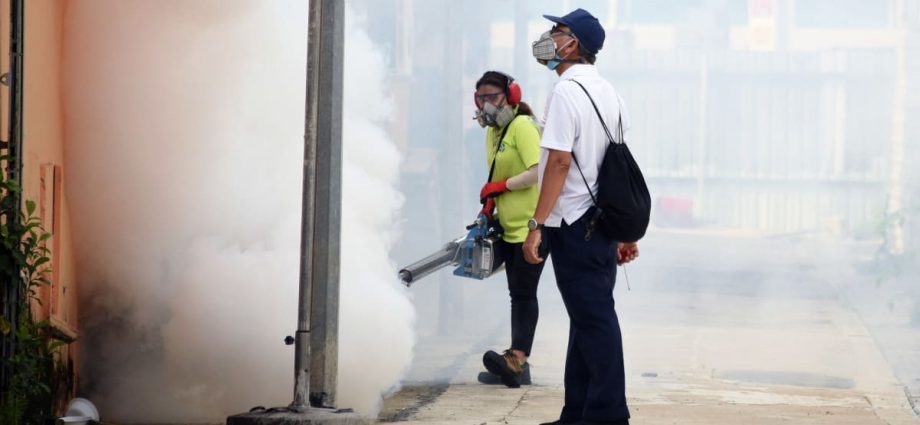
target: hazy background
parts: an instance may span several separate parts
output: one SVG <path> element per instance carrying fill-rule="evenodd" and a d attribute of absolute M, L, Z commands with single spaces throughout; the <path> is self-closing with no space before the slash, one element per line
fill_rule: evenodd
<path fill-rule="evenodd" d="M 626 291 L 622 270 L 616 292 L 629 366 L 675 349 L 693 360 L 722 349 L 724 361 L 698 361 L 704 370 L 748 370 L 759 361 L 687 336 L 725 320 L 754 332 L 753 347 L 793 371 L 824 355 L 802 341 L 782 340 L 791 304 L 808 299 L 856 310 L 906 388 L 919 395 L 915 340 L 920 326 L 920 289 L 914 284 L 920 240 L 916 159 L 920 159 L 920 102 L 914 94 L 920 87 L 920 6 L 917 0 L 602 0 L 584 1 L 464 0 L 351 0 L 346 41 L 345 149 L 340 405 L 371 414 L 398 382 L 475 381 L 458 370 L 486 349 L 507 349 L 509 304 L 503 276 L 480 282 L 456 279 L 446 270 L 405 290 L 396 284 L 395 265 L 412 262 L 460 234 L 479 209 L 477 193 L 487 174 L 482 130 L 472 121 L 474 81 L 488 69 L 514 74 L 539 117 L 556 76 L 530 57 L 530 42 L 551 26 L 541 14 L 561 15 L 582 6 L 600 18 L 608 34 L 596 66 L 623 96 L 632 118 L 632 149 L 648 180 L 654 201 L 653 226 L 642 245 L 642 258 L 628 269 L 632 291 Z M 293 352 L 280 341 L 294 331 L 302 148 L 306 2 L 85 0 L 68 3 L 66 26 L 68 170 L 76 231 L 85 333 L 81 389 L 114 421 L 217 420 L 255 405 L 284 405 L 290 401 Z M 565 316 L 548 266 L 540 286 L 541 318 L 533 359 L 535 379 L 547 378 L 559 368 L 539 356 L 565 343 Z M 652 347 L 630 345 L 630 336 L 646 323 L 675 326 Z M 832 383 L 855 386 L 862 376 L 815 371 Z M 677 365 L 656 364 L 660 373 Z"/>
<path fill-rule="evenodd" d="M 407 198 L 403 208 L 404 230 L 393 255 L 402 265 L 426 254 L 444 241 L 459 235 L 478 210 L 477 193 L 487 175 L 482 129 L 472 121 L 474 83 L 485 70 L 496 69 L 512 74 L 523 87 L 523 97 L 542 118 L 546 97 L 557 76 L 532 60 L 529 44 L 552 25 L 541 14 L 562 15 L 580 6 L 597 16 L 608 32 L 596 66 L 623 96 L 632 118 L 631 148 L 648 180 L 654 204 L 651 231 L 642 244 L 642 258 L 629 269 L 632 291 L 626 291 L 622 269 L 616 290 L 629 367 L 657 351 L 679 350 L 694 359 L 701 350 L 733 354 L 732 348 L 668 338 L 647 350 L 630 346 L 630 337 L 641 325 L 681 326 L 673 334 L 703 331 L 726 320 L 755 332 L 766 327 L 778 329 L 755 347 L 795 372 L 826 354 L 808 344 L 784 341 L 781 329 L 793 325 L 793 302 L 823 302 L 857 311 L 904 386 L 916 396 L 920 387 L 917 344 L 903 342 L 920 336 L 920 288 L 914 283 L 920 245 L 917 162 L 920 152 L 920 2 L 909 0 L 849 1 L 815 0 L 710 0 L 470 1 L 354 0 L 352 4 L 369 10 L 369 32 L 390 54 L 397 114 L 389 129 L 405 154 L 400 185 Z M 447 271 L 413 285 L 420 338 L 407 382 L 449 380 L 474 383 L 475 375 L 458 375 L 465 365 L 487 349 L 505 349 L 508 343 L 508 299 L 503 275 L 484 282 L 456 279 Z M 540 282 L 541 318 L 533 360 L 535 374 L 554 366 L 541 363 L 540 352 L 565 346 L 565 319 L 549 267 Z M 739 352 L 734 360 L 694 365 L 707 370 L 757 369 L 757 360 Z M 851 375 L 824 377 L 860 384 L 855 365 Z M 812 308 L 814 325 L 827 322 L 819 308 Z"/>

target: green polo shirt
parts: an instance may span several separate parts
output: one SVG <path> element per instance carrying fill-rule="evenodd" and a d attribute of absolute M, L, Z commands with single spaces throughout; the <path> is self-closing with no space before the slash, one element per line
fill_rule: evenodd
<path fill-rule="evenodd" d="M 540 136 L 538 124 L 529 116 L 520 114 L 508 126 L 508 130 L 501 144 L 498 148 L 494 174 L 491 181 L 501 181 L 522 173 L 539 162 L 540 154 Z M 527 188 L 503 193 L 496 198 L 496 208 L 499 221 L 504 229 L 503 239 L 510 243 L 523 243 L 528 233 L 527 222 L 534 214 L 539 194 L 538 184 Z M 496 147 L 503 128 L 488 127 L 486 141 L 487 167 L 491 166 L 493 160 L 496 156 Z"/>

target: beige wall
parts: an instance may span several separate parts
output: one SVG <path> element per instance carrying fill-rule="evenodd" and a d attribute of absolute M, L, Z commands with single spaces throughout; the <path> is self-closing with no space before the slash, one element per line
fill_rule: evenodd
<path fill-rule="evenodd" d="M 68 206 L 64 188 L 66 184 L 65 137 L 63 125 L 62 72 L 63 19 L 67 0 L 29 0 L 25 3 L 23 127 L 23 179 L 24 199 L 34 200 L 38 206 L 37 213 L 42 219 L 46 229 L 54 234 L 49 244 L 52 251 L 52 286 L 44 288 L 40 295 L 44 302 L 36 311 L 41 319 L 49 318 L 60 337 L 77 337 L 77 300 Z M 61 353 L 75 367 L 76 347 L 72 344 Z"/>

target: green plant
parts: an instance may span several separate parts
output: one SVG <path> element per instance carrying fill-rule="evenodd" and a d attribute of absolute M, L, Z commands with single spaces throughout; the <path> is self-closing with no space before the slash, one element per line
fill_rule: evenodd
<path fill-rule="evenodd" d="M 52 417 L 52 385 L 55 367 L 54 352 L 63 343 L 51 340 L 48 321 L 34 321 L 31 306 L 41 304 L 37 291 L 40 286 L 49 284 L 48 278 L 50 258 L 50 252 L 46 245 L 51 236 L 43 227 L 40 219 L 35 214 L 35 201 L 27 200 L 25 211 L 18 209 L 18 199 L 21 189 L 17 183 L 6 178 L 5 172 L 0 174 L 0 277 L 5 285 L 21 294 L 19 299 L 5 301 L 18 303 L 18 316 L 13 318 L 0 317 L 0 337 L 12 340 L 15 348 L 12 357 L 0 359 L 9 369 L 10 373 L 0 407 L 0 425 L 36 425 L 45 423 Z"/>

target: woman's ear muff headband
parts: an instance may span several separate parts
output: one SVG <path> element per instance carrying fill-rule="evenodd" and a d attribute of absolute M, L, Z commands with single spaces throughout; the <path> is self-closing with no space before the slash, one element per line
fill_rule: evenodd
<path fill-rule="evenodd" d="M 505 73 L 498 71 L 492 71 L 505 77 L 507 81 L 505 92 L 507 102 L 511 105 L 517 105 L 521 102 L 522 96 L 522 92 L 520 86 L 518 85 L 513 77 Z M 474 98 L 474 104 L 480 109 L 484 106 L 476 99 L 476 94 L 475 90 L 473 94 Z"/>

